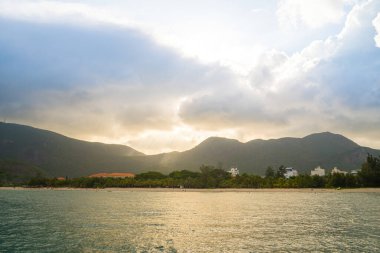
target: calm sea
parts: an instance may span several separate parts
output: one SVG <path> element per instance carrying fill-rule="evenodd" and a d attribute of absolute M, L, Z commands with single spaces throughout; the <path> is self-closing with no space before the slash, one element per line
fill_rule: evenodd
<path fill-rule="evenodd" d="M 0 190 L 0 252 L 380 252 L 380 193 L 354 193 L 338 192 L 334 193 L 280 192 L 154 192 L 128 191 L 97 191 L 75 190 L 70 191 L 44 190 Z"/>

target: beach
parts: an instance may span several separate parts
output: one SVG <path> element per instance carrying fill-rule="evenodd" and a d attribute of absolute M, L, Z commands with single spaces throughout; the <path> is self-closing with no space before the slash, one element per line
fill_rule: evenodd
<path fill-rule="evenodd" d="M 68 191 L 74 190 L 85 191 L 123 191 L 132 192 L 136 191 L 143 192 L 253 192 L 292 192 L 315 193 L 331 193 L 335 192 L 350 193 L 380 193 L 380 188 L 344 188 L 340 189 L 330 188 L 222 188 L 208 189 L 180 188 L 82 188 L 60 187 L 62 188 L 40 187 L 33 188 L 27 187 L 0 187 L 0 190 L 45 190 Z"/>

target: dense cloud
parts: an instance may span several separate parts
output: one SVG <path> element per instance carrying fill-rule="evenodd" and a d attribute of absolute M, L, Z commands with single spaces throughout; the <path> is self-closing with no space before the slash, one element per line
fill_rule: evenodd
<path fill-rule="evenodd" d="M 301 136 L 312 132 L 331 131 L 345 134 L 363 143 L 380 147 L 380 136 L 377 128 L 380 124 L 380 40 L 380 1 L 360 1 L 345 16 L 346 1 L 338 1 L 331 5 L 331 1 L 323 1 L 317 6 L 331 10 L 317 19 L 307 16 L 311 9 L 301 2 L 280 1 L 277 13 L 280 21 L 299 27 L 305 26 L 311 29 L 318 29 L 331 23 L 345 22 L 339 33 L 313 41 L 306 46 L 292 53 L 277 49 L 265 50 L 258 59 L 253 60 L 249 74 L 236 73 L 221 64 L 206 64 L 183 56 L 174 49 L 161 45 L 150 35 L 139 28 L 102 20 L 98 22 L 81 22 L 84 18 L 80 16 L 68 22 L 61 21 L 78 6 L 72 6 L 52 22 L 50 18 L 33 20 L 33 16 L 20 18 L 15 14 L 0 15 L 0 117 L 12 121 L 46 128 L 76 137 L 87 139 L 131 144 L 138 149 L 150 153 L 162 150 L 181 149 L 188 148 L 210 135 L 218 135 L 246 140 L 259 137 Z M 289 12 L 294 3 L 298 6 L 295 13 Z M 48 4 L 49 10 L 55 9 L 54 5 Z M 86 12 L 86 6 L 80 6 Z"/>
<path fill-rule="evenodd" d="M 185 59 L 173 51 L 157 44 L 148 36 L 134 29 L 121 28 L 110 26 L 89 27 L 55 24 L 34 23 L 0 19 L 0 54 L 4 57 L 0 57 L 0 86 L 1 90 L 0 115 L 10 120 L 25 120 L 32 123 L 58 125 L 67 124 L 78 129 L 103 132 L 110 125 L 119 125 L 121 129 L 131 132 L 147 128 L 162 129 L 170 129 L 175 122 L 176 106 L 180 98 L 213 87 L 223 88 L 233 82 L 233 77 L 229 70 L 216 65 L 204 66 L 191 59 Z"/>
<path fill-rule="evenodd" d="M 205 96 L 194 99 L 183 105 L 181 117 L 195 124 L 206 124 L 210 127 L 242 125 L 249 127 L 261 125 L 260 130 L 266 132 L 265 127 L 271 133 L 276 132 L 280 135 L 287 132 L 296 132 L 306 134 L 311 131 L 327 130 L 346 133 L 352 136 L 363 135 L 374 136 L 378 139 L 377 128 L 380 123 L 379 113 L 380 107 L 380 50 L 376 48 L 373 39 L 376 34 L 371 23 L 380 8 L 379 2 L 369 2 L 355 7 L 349 14 L 345 25 L 340 33 L 325 40 L 315 41 L 298 53 L 291 55 L 274 50 L 264 54 L 249 74 L 249 88 L 239 89 L 240 93 L 236 92 L 232 96 L 230 93 L 216 92 L 211 96 Z"/>

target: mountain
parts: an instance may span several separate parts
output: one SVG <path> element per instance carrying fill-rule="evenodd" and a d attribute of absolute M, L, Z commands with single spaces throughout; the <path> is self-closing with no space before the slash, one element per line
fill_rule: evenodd
<path fill-rule="evenodd" d="M 53 176 L 67 176 L 74 177 L 86 175 L 97 172 L 101 170 L 114 170 L 125 171 L 128 161 L 127 156 L 140 156 L 144 154 L 133 149 L 128 146 L 88 142 L 74 139 L 49 131 L 22 125 L 6 123 L 0 123 L 0 159 L 8 159 L 28 163 L 39 167 L 46 175 Z"/>
<path fill-rule="evenodd" d="M 320 166 L 329 169 L 335 166 L 345 170 L 358 169 L 365 160 L 367 154 L 380 155 L 380 150 L 360 146 L 342 135 L 327 132 L 312 134 L 302 138 L 285 138 L 266 140 L 254 140 L 244 143 L 231 139 L 216 137 L 211 137 L 189 150 L 182 152 L 175 152 L 152 155 L 145 155 L 128 146 L 97 143 L 82 141 L 66 137 L 62 135 L 48 131 L 21 125 L 5 123 L 0 123 L 0 159 L 15 160 L 36 166 L 44 173 L 49 176 L 67 176 L 72 177 L 87 176 L 91 174 L 103 172 L 127 172 L 138 173 L 150 170 L 166 173 L 176 170 L 198 170 L 202 164 L 215 166 L 227 169 L 233 166 L 237 166 L 241 172 L 263 175 L 268 165 L 276 168 L 281 165 L 294 167 L 301 172 L 309 172 L 313 167 Z"/>
<path fill-rule="evenodd" d="M 234 140 L 224 138 L 212 137 L 207 139 L 194 148 L 184 152 L 173 154 L 162 154 L 160 162 L 163 168 L 167 168 L 188 169 L 193 170 L 197 168 L 202 164 L 209 164 L 227 169 L 233 166 L 237 166 L 241 172 L 253 173 L 261 175 L 265 174 L 265 169 L 269 166 L 276 168 L 281 165 L 294 167 L 301 172 L 308 172 L 313 168 L 320 165 L 325 168 L 330 169 L 335 166 L 345 170 L 358 169 L 365 160 L 368 153 L 375 155 L 380 155 L 380 151 L 360 146 L 342 135 L 326 132 L 309 135 L 303 138 L 286 138 L 266 140 L 254 140 L 244 143 Z"/>

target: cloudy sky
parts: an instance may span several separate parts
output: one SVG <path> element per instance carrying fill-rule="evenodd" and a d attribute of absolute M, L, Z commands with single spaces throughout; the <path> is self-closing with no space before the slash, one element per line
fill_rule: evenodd
<path fill-rule="evenodd" d="M 183 0 L 138 0 L 28 1 L 0 0 L 0 116 L 2 121 L 24 124 L 47 129 L 84 140 L 126 144 L 148 154 L 188 149 L 210 136 L 222 136 L 246 141 L 258 138 L 267 139 L 287 136 L 300 137 L 316 132 L 328 131 L 342 134 L 365 146 L 380 148 L 380 1 L 354 0 L 255 0 Z"/>

